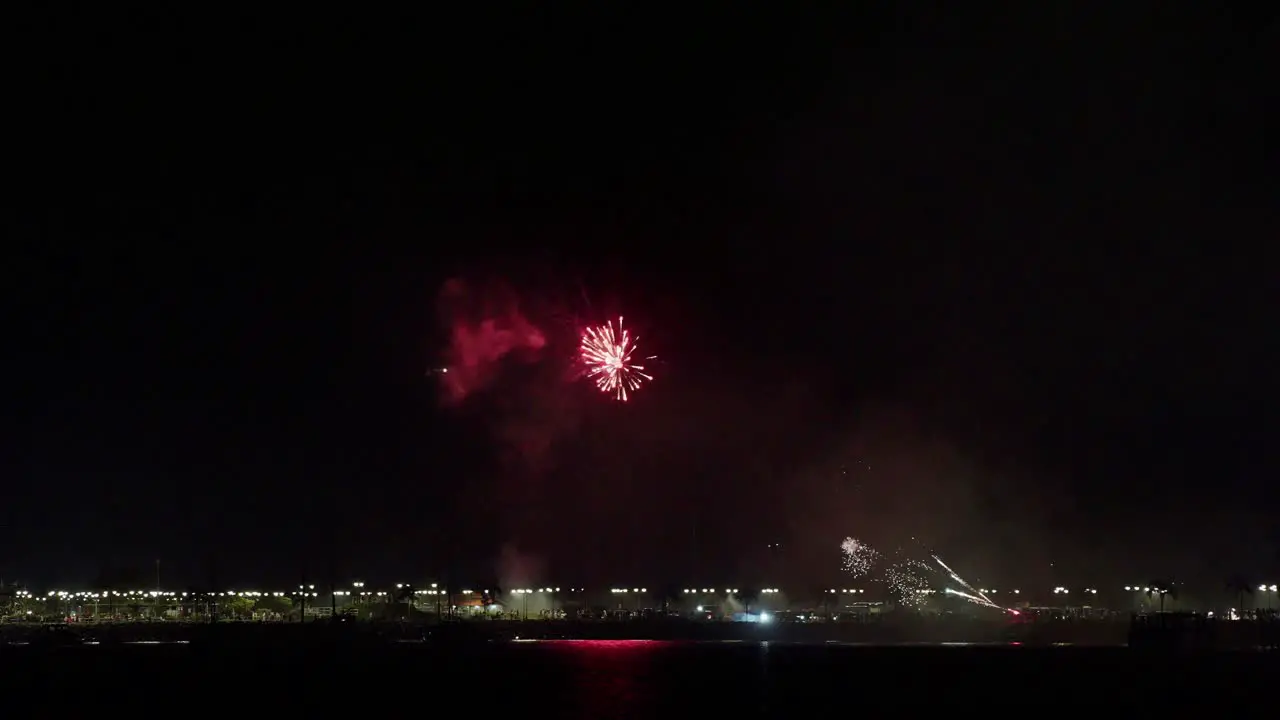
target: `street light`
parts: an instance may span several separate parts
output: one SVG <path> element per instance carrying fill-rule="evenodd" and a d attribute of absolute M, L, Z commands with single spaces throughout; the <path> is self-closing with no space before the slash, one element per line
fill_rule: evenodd
<path fill-rule="evenodd" d="M 534 590 L 525 588 L 527 589 L 516 589 L 512 590 L 513 594 L 520 595 L 522 602 L 522 616 L 524 620 L 527 620 L 527 604 L 528 596 L 534 592 Z"/>

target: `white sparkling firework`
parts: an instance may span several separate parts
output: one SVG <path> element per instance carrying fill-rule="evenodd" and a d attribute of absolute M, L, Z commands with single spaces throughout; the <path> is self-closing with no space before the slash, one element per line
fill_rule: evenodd
<path fill-rule="evenodd" d="M 853 537 L 846 537 L 841 545 L 843 569 L 856 579 L 867 575 L 873 568 L 880 555 L 874 548 Z"/>
<path fill-rule="evenodd" d="M 930 590 L 928 577 L 933 571 L 930 566 L 920 561 L 908 559 L 890 566 L 885 570 L 885 579 L 890 589 L 902 605 L 914 607 L 919 606 L 925 601 Z"/>
<path fill-rule="evenodd" d="M 960 576 L 936 554 L 928 554 L 937 566 L 923 561 L 904 557 L 905 553 L 900 548 L 894 555 L 899 561 L 884 567 L 882 571 L 883 580 L 899 603 L 906 607 L 919 607 L 927 601 L 929 595 L 936 591 L 971 602 L 978 605 L 998 609 L 1004 609 L 993 601 L 982 591 L 975 588 Z M 856 579 L 870 575 L 884 557 L 871 546 L 854 537 L 847 537 L 841 542 L 842 568 Z M 963 589 L 948 587 L 935 590 L 930 582 L 941 574 L 945 574 L 951 582 Z"/>

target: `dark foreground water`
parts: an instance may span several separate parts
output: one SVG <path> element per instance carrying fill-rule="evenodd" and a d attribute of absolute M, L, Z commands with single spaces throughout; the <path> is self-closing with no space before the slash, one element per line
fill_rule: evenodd
<path fill-rule="evenodd" d="M 1009 708 L 1036 715 L 1063 711 L 1222 712 L 1234 708 L 1270 708 L 1280 699 L 1280 654 L 1255 652 L 1159 656 L 1123 648 L 903 647 L 630 641 L 555 641 L 470 646 L 450 649 L 410 644 L 373 649 L 203 648 L 196 645 L 143 645 L 0 649 L 0 682 L 7 707 L 28 716 L 41 711 L 138 711 L 166 715 L 234 713 L 234 717 L 334 714 L 361 717 L 381 712 L 470 716 L 498 713 L 554 718 L 802 717 L 807 713 L 899 712 L 917 709 L 981 714 Z"/>

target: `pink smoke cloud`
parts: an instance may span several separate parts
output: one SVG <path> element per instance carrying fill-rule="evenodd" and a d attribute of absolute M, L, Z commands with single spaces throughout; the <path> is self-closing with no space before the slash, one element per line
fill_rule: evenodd
<path fill-rule="evenodd" d="M 447 402 L 457 403 L 488 384 L 496 376 L 501 359 L 515 352 L 535 353 L 545 347 L 547 341 L 542 331 L 521 314 L 514 296 L 508 292 L 473 293 L 461 280 L 449 280 L 443 287 L 441 293 L 441 312 L 450 333 L 450 341 L 446 354 L 447 370 L 439 375 L 444 388 Z"/>

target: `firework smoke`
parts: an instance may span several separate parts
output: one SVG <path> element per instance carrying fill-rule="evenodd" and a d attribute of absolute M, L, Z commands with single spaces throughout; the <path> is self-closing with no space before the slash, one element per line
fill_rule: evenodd
<path fill-rule="evenodd" d="M 502 546 L 496 564 L 498 584 L 503 594 L 509 598 L 518 597 L 520 601 L 520 606 L 510 605 L 511 609 L 518 610 L 531 617 L 536 617 L 538 613 L 555 608 L 553 597 L 546 593 L 533 593 L 526 596 L 519 596 L 512 592 L 518 589 L 530 589 L 538 586 L 544 581 L 545 571 L 545 564 L 542 559 L 522 552 L 512 543 L 507 543 Z"/>
<path fill-rule="evenodd" d="M 499 361 L 515 351 L 537 352 L 547 344 L 542 332 L 520 313 L 514 294 L 507 292 L 475 293 L 462 280 L 450 280 L 441 288 L 440 305 L 442 320 L 449 329 L 450 340 L 444 365 L 431 371 L 444 389 L 446 403 L 457 404 L 487 384 L 496 373 Z"/>

